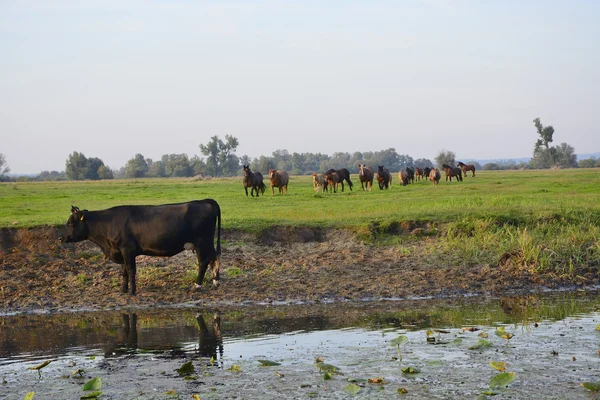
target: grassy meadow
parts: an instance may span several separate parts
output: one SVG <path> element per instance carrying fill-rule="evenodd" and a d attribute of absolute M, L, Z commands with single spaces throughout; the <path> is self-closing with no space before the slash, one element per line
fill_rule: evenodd
<path fill-rule="evenodd" d="M 518 264 L 536 269 L 552 268 L 561 273 L 574 274 L 579 267 L 599 267 L 600 260 L 600 169 L 575 169 L 569 170 L 497 171 L 478 171 L 476 177 L 469 176 L 462 182 L 445 182 L 443 177 L 438 187 L 423 181 L 402 187 L 395 172 L 391 190 L 380 190 L 375 183 L 373 192 L 362 192 L 357 175 L 352 175 L 355 190 L 335 193 L 314 193 L 310 176 L 291 176 L 288 194 L 271 196 L 270 189 L 260 198 L 246 197 L 240 177 L 197 181 L 183 178 L 61 182 L 0 183 L 0 227 L 28 227 L 65 224 L 72 204 L 84 209 L 96 210 L 124 204 L 158 204 L 180 202 L 211 197 L 221 204 L 224 228 L 256 232 L 274 226 L 304 226 L 318 228 L 347 228 L 367 237 L 394 241 L 412 251 L 408 244 L 423 237 L 438 238 L 430 243 L 430 251 L 449 252 L 458 262 L 479 263 L 494 263 L 507 254 Z M 422 228 L 417 235 L 401 235 L 417 227 Z"/>

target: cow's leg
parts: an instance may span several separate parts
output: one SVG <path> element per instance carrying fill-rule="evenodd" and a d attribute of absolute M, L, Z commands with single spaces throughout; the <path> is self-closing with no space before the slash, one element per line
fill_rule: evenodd
<path fill-rule="evenodd" d="M 129 287 L 129 294 L 136 295 L 136 265 L 135 254 L 127 252 L 122 250 L 122 252 L 125 264 L 124 264 L 127 270 L 128 279 Z"/>
<path fill-rule="evenodd" d="M 127 267 L 125 263 L 123 263 L 122 266 L 122 271 L 121 273 L 122 277 L 122 281 L 121 292 L 123 293 L 127 293 L 128 291 L 128 271 Z"/>
<path fill-rule="evenodd" d="M 248 193 L 247 186 L 244 186 L 245 192 L 247 197 L 248 197 Z"/>
<path fill-rule="evenodd" d="M 342 190 L 340 191 L 344 192 L 344 184 L 343 180 L 339 183 L 341 183 Z"/>
<path fill-rule="evenodd" d="M 219 258 L 214 248 L 206 247 L 203 248 L 197 245 L 197 258 L 199 267 L 197 280 L 194 286 L 196 290 L 201 288 L 208 266 L 211 265 L 213 276 L 213 285 L 217 285 L 219 280 L 219 276 L 220 262 Z"/>

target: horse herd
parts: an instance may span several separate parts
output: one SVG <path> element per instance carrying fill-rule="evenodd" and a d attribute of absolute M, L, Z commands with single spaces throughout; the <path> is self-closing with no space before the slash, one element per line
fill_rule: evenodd
<path fill-rule="evenodd" d="M 314 191 L 332 192 L 337 193 L 337 189 L 341 184 L 341 191 L 344 192 L 344 181 L 352 191 L 354 186 L 350 178 L 350 172 L 346 168 L 332 169 L 323 174 L 312 173 Z M 391 188 L 392 182 L 392 174 L 383 165 L 379 166 L 376 174 L 372 167 L 360 163 L 359 168 L 359 178 L 363 191 L 371 191 L 373 182 L 376 178 L 380 190 Z M 439 168 L 417 168 L 407 167 L 398 173 L 398 178 L 403 186 L 419 181 L 428 179 L 435 185 L 439 184 L 441 176 Z M 258 198 L 260 191 L 263 195 L 266 189 L 263 175 L 259 172 L 252 172 L 248 165 L 243 165 L 243 184 L 248 197 L 248 188 L 252 188 L 250 193 L 253 198 L 255 193 Z M 463 181 L 463 173 L 466 178 L 468 170 L 472 172 L 472 177 L 475 177 L 475 165 L 458 162 L 456 168 L 446 164 L 442 164 L 442 169 L 445 173 L 447 182 L 454 177 L 458 181 Z M 271 169 L 269 171 L 270 186 L 273 195 L 276 186 L 280 193 L 287 193 L 289 178 L 287 171 Z"/>

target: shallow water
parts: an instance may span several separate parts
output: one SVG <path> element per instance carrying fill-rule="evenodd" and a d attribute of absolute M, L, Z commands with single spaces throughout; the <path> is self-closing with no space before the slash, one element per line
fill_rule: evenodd
<path fill-rule="evenodd" d="M 0 318 L 0 376 L 4 382 L 0 387 L 0 398 L 23 399 L 28 392 L 36 392 L 35 398 L 75 399 L 84 395 L 83 384 L 96 376 L 102 379 L 102 399 L 190 399 L 194 393 L 204 398 L 351 398 L 344 390 L 352 379 L 360 388 L 356 398 L 396 398 L 399 387 L 407 390 L 402 398 L 474 398 L 490 390 L 487 383 L 499 372 L 490 367 L 490 361 L 508 361 L 507 371 L 516 373 L 516 379 L 505 389 L 494 389 L 495 398 L 596 398 L 579 385 L 585 381 L 600 382 L 600 331 L 594 330 L 600 322 L 598 292 L 550 294 L 500 298 L 349 303 L 343 304 L 248 307 L 204 310 L 188 309 L 135 310 L 49 315 L 24 315 Z M 341 372 L 326 381 L 315 364 L 316 357 L 338 367 Z M 187 380 L 175 371 L 190 360 L 196 371 Z M 515 336 L 507 341 L 494 333 L 500 325 Z M 490 347 L 468 349 L 482 339 L 481 332 L 486 332 Z M 400 335 L 408 336 L 400 351 L 389 343 Z M 53 361 L 39 372 L 27 369 L 48 360 Z M 431 335 L 435 342 L 427 342 L 427 329 L 450 331 Z M 407 375 L 400 370 L 406 367 L 419 368 L 420 373 Z M 277 366 L 262 366 L 258 359 L 279 362 Z M 384 379 L 382 384 L 365 382 L 380 377 Z M 79 369 L 85 370 L 81 375 L 72 373 Z M 472 326 L 476 331 L 462 329 Z"/>

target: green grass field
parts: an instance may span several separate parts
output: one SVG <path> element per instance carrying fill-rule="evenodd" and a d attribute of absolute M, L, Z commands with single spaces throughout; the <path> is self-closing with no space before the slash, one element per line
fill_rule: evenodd
<path fill-rule="evenodd" d="M 395 173 L 391 190 L 380 190 L 375 186 L 373 192 L 362 192 L 357 175 L 353 175 L 354 191 L 315 194 L 310 176 L 291 176 L 288 194 L 272 196 L 269 189 L 261 198 L 246 197 L 239 177 L 201 181 L 186 179 L 150 179 L 73 182 L 4 183 L 0 185 L 0 227 L 28 227 L 65 224 L 72 204 L 84 209 L 96 210 L 124 204 L 158 204 L 180 202 L 211 197 L 218 201 L 222 208 L 223 228 L 257 231 L 273 226 L 305 226 L 319 228 L 350 228 L 361 234 L 384 233 L 400 223 L 437 230 L 435 235 L 445 238 L 436 242 L 437 250 L 452 251 L 462 262 L 485 262 L 508 252 L 521 264 L 544 268 L 552 267 L 571 273 L 575 267 L 582 265 L 596 265 L 600 259 L 599 237 L 600 215 L 600 171 L 596 169 L 576 169 L 572 170 L 498 171 L 480 171 L 475 178 L 468 177 L 461 183 L 441 181 L 438 187 L 422 181 L 402 188 Z"/>

